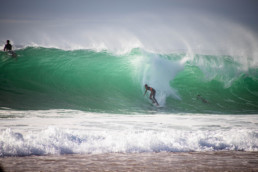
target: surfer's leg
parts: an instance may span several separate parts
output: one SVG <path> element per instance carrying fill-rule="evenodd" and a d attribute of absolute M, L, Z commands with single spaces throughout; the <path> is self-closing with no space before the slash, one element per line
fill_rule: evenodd
<path fill-rule="evenodd" d="M 153 94 L 151 93 L 149 98 L 151 99 L 154 104 L 155 102 L 153 99 Z"/>
<path fill-rule="evenodd" d="M 153 97 L 154 102 L 155 101 L 157 105 L 159 105 L 156 99 L 155 98 L 155 93 L 157 92 L 154 92 Z"/>
<path fill-rule="evenodd" d="M 157 101 L 153 95 L 153 98 L 157 105 L 159 105 Z"/>

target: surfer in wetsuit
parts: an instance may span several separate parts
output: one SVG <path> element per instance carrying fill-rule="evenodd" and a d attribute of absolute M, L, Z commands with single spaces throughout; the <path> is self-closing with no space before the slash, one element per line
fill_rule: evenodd
<path fill-rule="evenodd" d="M 152 102 L 157 104 L 158 105 L 159 105 L 156 99 L 155 98 L 156 90 L 154 88 L 150 87 L 146 84 L 145 85 L 145 90 L 146 88 L 144 95 L 145 97 L 145 95 L 147 91 L 147 90 L 151 91 L 150 97 L 149 97 L 152 101 Z"/>
<path fill-rule="evenodd" d="M 9 55 L 11 55 L 13 57 L 17 57 L 16 53 L 13 51 L 12 50 L 12 44 L 11 46 L 9 39 L 8 41 L 7 39 L 6 44 L 4 48 L 4 51 L 7 51 Z"/>
<path fill-rule="evenodd" d="M 4 48 L 4 51 L 12 51 L 12 44 L 11 46 L 9 39 L 8 41 L 7 39 L 6 44 Z"/>

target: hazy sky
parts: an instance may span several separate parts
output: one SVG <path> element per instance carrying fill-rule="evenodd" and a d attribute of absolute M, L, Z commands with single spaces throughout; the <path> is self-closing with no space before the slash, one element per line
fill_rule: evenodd
<path fill-rule="evenodd" d="M 39 21 L 61 19 L 87 19 L 99 17 L 105 17 L 109 19 L 118 15 L 123 15 L 137 13 L 155 13 L 157 14 L 177 9 L 182 9 L 209 12 L 224 17 L 231 18 L 237 21 L 258 28 L 258 1 L 256 0 L 129 0 L 131 1 L 125 0 L 43 0 L 45 1 L 37 0 L 7 0 L 9 1 L 2 2 L 0 8 L 1 24 L 5 23 L 2 21 L 11 20 L 15 20 L 19 21 L 24 20 L 28 21 L 39 20 Z"/>
<path fill-rule="evenodd" d="M 149 42 L 156 44 L 164 43 L 163 46 L 171 43 L 171 46 L 178 45 L 173 43 L 170 39 L 181 40 L 185 44 L 193 42 L 203 45 L 205 41 L 195 41 L 199 38 L 204 40 L 216 38 L 217 36 L 222 38 L 228 34 L 222 32 L 229 32 L 233 28 L 240 28 L 235 30 L 230 39 L 239 34 L 247 33 L 257 37 L 258 30 L 258 0 L 9 0 L 1 3 L 0 10 L 0 40 L 2 45 L 7 38 L 18 44 L 23 44 L 31 42 L 37 43 L 62 42 L 67 44 L 71 43 L 80 45 L 83 43 L 92 45 L 101 44 L 105 47 L 110 46 L 122 45 L 127 40 L 133 44 L 145 45 L 148 46 Z M 245 30 L 244 32 L 239 30 Z"/>

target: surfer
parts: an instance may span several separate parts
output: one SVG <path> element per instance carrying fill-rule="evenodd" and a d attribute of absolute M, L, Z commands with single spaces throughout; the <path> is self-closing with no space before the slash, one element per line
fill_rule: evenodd
<path fill-rule="evenodd" d="M 8 41 L 7 39 L 6 44 L 4 48 L 4 51 L 7 51 L 10 56 L 15 57 L 17 56 L 15 52 L 13 51 L 12 50 L 12 44 L 11 46 L 9 39 Z"/>
<path fill-rule="evenodd" d="M 146 88 L 144 95 L 145 97 L 145 95 L 147 91 L 147 90 L 151 91 L 150 97 L 149 97 L 152 101 L 152 102 L 157 104 L 158 105 L 159 105 L 156 99 L 155 98 L 156 90 L 154 88 L 150 87 L 146 84 L 145 85 L 145 90 Z"/>
<path fill-rule="evenodd" d="M 199 99 L 204 103 L 208 103 L 208 101 L 200 95 L 198 93 L 197 98 L 198 99 Z"/>
<path fill-rule="evenodd" d="M 12 51 L 12 44 L 11 46 L 9 39 L 8 41 L 7 39 L 6 44 L 4 48 L 4 51 Z"/>

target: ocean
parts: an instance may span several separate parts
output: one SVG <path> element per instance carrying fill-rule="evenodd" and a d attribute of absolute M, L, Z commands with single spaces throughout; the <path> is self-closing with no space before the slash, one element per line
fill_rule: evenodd
<path fill-rule="evenodd" d="M 97 51 L 92 49 L 66 50 L 62 49 L 31 46 L 15 50 L 17 57 L 13 58 L 4 52 L 0 52 L 0 157 L 16 156 L 82 154 L 127 153 L 194 152 L 234 151 L 258 152 L 258 68 L 248 57 L 236 56 L 214 53 L 200 53 L 190 54 L 183 51 L 178 51 L 167 53 L 149 51 L 142 48 L 136 48 L 124 53 L 117 53 L 106 50 Z M 160 105 L 158 107 L 152 104 L 149 98 L 149 92 L 144 96 L 144 84 L 148 84 L 156 90 L 156 98 Z"/>

